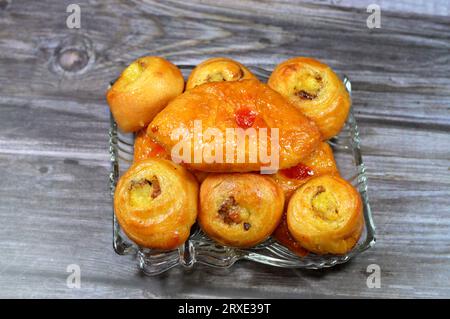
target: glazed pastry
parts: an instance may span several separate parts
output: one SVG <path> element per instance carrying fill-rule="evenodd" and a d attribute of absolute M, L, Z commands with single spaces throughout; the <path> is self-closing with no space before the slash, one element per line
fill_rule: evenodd
<path fill-rule="evenodd" d="M 351 250 L 357 242 L 362 232 L 363 226 L 362 201 L 358 192 L 352 185 L 340 177 L 328 175 L 324 175 L 311 179 L 303 185 L 294 193 L 289 202 L 287 213 L 287 223 L 289 231 L 298 243 L 308 250 L 317 254 L 344 254 Z"/>
<path fill-rule="evenodd" d="M 190 228 L 195 222 L 197 214 L 198 196 L 198 184 L 194 177 L 184 168 L 167 160 L 154 158 L 141 161 L 132 165 L 120 179 L 116 187 L 114 198 L 114 211 L 120 226 L 128 237 L 142 247 L 166 250 L 174 249 L 186 241 L 190 234 Z"/>
<path fill-rule="evenodd" d="M 286 207 L 291 197 L 295 190 L 312 178 L 323 175 L 339 175 L 339 172 L 335 162 L 332 150 L 328 143 L 324 142 L 321 142 L 318 148 L 305 160 L 294 167 L 278 171 L 277 173 L 271 176 L 275 181 L 283 190 L 285 195 Z M 307 250 L 302 247 L 293 237 L 288 230 L 286 218 L 286 214 L 284 212 L 282 220 L 277 228 L 272 235 L 278 242 L 288 248 L 297 255 L 302 257 L 307 255 Z"/>
<path fill-rule="evenodd" d="M 278 65 L 272 73 L 267 83 L 271 88 L 280 93 L 302 111 L 305 115 L 314 120 L 319 128 L 324 140 L 328 139 L 338 134 L 342 128 L 347 118 L 351 104 L 351 99 L 343 83 L 330 67 L 312 58 L 298 57 L 286 61 Z"/>
<path fill-rule="evenodd" d="M 213 174 L 207 177 L 200 187 L 200 209 L 198 219 L 200 226 L 209 237 L 227 246 L 240 247 L 252 247 L 262 242 L 269 237 L 279 223 L 284 208 L 284 196 L 282 190 L 270 178 L 260 175 L 246 173 L 248 174 Z"/>
<path fill-rule="evenodd" d="M 242 172 L 257 171 L 276 162 L 276 169 L 292 167 L 309 156 L 321 141 L 320 133 L 314 123 L 303 115 L 279 94 L 271 89 L 266 85 L 255 80 L 241 80 L 243 81 L 207 83 L 185 92 L 174 100 L 162 111 L 156 116 L 149 126 L 147 132 L 151 137 L 171 153 L 172 159 L 177 162 L 182 162 L 191 169 L 213 172 Z M 227 138 L 226 133 L 229 129 L 244 132 L 255 132 L 259 139 L 252 139 L 240 139 L 244 143 L 239 143 L 237 138 Z M 206 133 L 211 130 L 222 135 L 220 139 L 208 139 Z M 214 158 L 205 161 L 205 155 L 214 150 Z M 178 135 L 173 133 L 180 128 L 185 133 Z M 262 158 L 261 154 L 270 154 L 270 158 Z M 195 153 L 200 155 L 198 159 L 194 157 Z M 268 133 L 265 139 L 263 132 Z M 238 158 L 239 153 L 244 155 Z M 195 133 L 196 128 L 200 134 Z M 267 144 L 258 142 L 262 140 Z"/>
<path fill-rule="evenodd" d="M 247 79 L 257 79 L 247 68 L 238 62 L 228 58 L 217 57 L 219 58 L 212 58 L 204 61 L 198 65 L 196 67 L 191 73 L 187 81 L 186 90 L 188 90 L 205 83 L 227 81 L 235 81 Z"/>
<path fill-rule="evenodd" d="M 332 149 L 327 142 L 321 142 L 315 151 L 308 157 L 300 163 L 290 168 L 280 170 L 275 174 L 270 176 L 282 187 L 285 195 L 286 201 L 288 201 L 295 190 L 313 177 L 315 177 L 327 174 L 332 175 L 340 175 L 333 155 Z"/>
<path fill-rule="evenodd" d="M 161 158 L 170 159 L 170 156 L 165 150 L 162 146 L 152 140 L 147 134 L 146 129 L 142 129 L 137 132 L 135 136 L 134 147 L 134 162 L 136 162 L 151 158 Z"/>
<path fill-rule="evenodd" d="M 138 130 L 147 126 L 157 113 L 163 109 L 170 101 L 183 92 L 184 86 L 184 80 L 181 71 L 174 65 L 165 59 L 158 57 L 144 57 L 138 59 L 132 63 L 125 69 L 117 80 L 107 92 L 106 97 L 112 113 L 120 129 L 125 132 L 133 132 Z"/>
<path fill-rule="evenodd" d="M 312 178 L 323 175 L 339 175 L 339 174 L 330 145 L 325 142 L 321 142 L 315 151 L 306 159 L 301 163 L 293 167 L 278 171 L 277 173 L 271 176 L 275 181 L 283 189 L 287 206 L 288 202 L 295 190 Z M 292 236 L 287 226 L 286 215 L 284 212 L 282 220 L 275 231 L 272 235 L 278 242 L 288 248 L 297 255 L 302 257 L 307 255 L 308 251 L 299 244 Z"/>

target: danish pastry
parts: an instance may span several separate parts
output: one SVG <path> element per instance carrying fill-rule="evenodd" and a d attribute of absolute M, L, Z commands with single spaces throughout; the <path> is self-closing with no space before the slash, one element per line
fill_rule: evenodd
<path fill-rule="evenodd" d="M 133 132 L 138 130 L 147 126 L 156 114 L 168 104 L 168 102 L 183 92 L 184 86 L 184 80 L 181 71 L 174 65 L 165 59 L 158 57 L 142 57 L 133 62 L 125 69 L 117 80 L 107 92 L 106 97 L 108 103 L 119 128 L 125 132 Z"/>
<path fill-rule="evenodd" d="M 311 179 L 295 191 L 289 202 L 287 213 L 287 223 L 289 231 L 298 243 L 308 250 L 318 254 L 344 254 L 351 250 L 357 242 L 362 232 L 363 225 L 362 202 L 359 194 L 353 186 L 343 179 L 337 176 L 326 175 L 317 177 Z"/>
<path fill-rule="evenodd" d="M 197 217 L 198 194 L 198 185 L 195 179 L 186 169 L 167 160 L 154 158 L 141 161 L 132 165 L 120 179 L 116 187 L 114 198 L 114 211 L 120 225 L 127 236 L 139 245 L 144 247 L 167 250 L 176 248 L 187 240 L 190 234 L 190 229 Z"/>
<path fill-rule="evenodd" d="M 279 94 L 257 80 L 243 80 L 232 82 L 217 82 L 204 84 L 188 91 L 179 96 L 155 117 L 149 126 L 147 132 L 154 140 L 164 146 L 166 150 L 171 152 L 172 159 L 182 163 L 191 169 L 213 172 L 242 172 L 257 171 L 276 162 L 276 169 L 292 167 L 310 155 L 320 142 L 321 136 L 315 124 L 289 103 Z M 230 131 L 244 134 L 241 143 L 233 135 L 231 139 L 226 136 Z M 220 138 L 207 138 L 208 132 L 213 130 Z M 271 154 L 267 158 L 261 157 L 263 153 Z M 249 138 L 248 132 L 253 133 L 253 139 Z M 180 129 L 182 134 L 172 134 Z M 213 158 L 207 159 L 209 153 L 213 154 Z"/>
<path fill-rule="evenodd" d="M 219 57 L 217 58 L 212 58 L 204 61 L 198 65 L 196 67 L 191 73 L 186 84 L 186 90 L 188 90 L 205 83 L 227 81 L 235 81 L 247 79 L 257 79 L 247 68 L 240 63 L 231 59 Z"/>
<path fill-rule="evenodd" d="M 284 196 L 282 190 L 268 177 L 255 174 L 236 174 L 213 174 L 207 177 L 200 187 L 200 208 L 198 219 L 200 226 L 207 235 L 218 242 L 228 246 L 239 247 L 252 247 L 262 242 L 269 237 L 279 223 L 284 208 Z"/>
<path fill-rule="evenodd" d="M 351 102 L 350 97 L 343 83 L 330 67 L 312 58 L 298 57 L 286 61 L 278 65 L 272 73 L 268 81 L 270 87 L 284 96 L 303 112 L 308 117 L 315 121 L 324 139 L 328 139 L 339 133 L 343 126 L 349 113 Z"/>

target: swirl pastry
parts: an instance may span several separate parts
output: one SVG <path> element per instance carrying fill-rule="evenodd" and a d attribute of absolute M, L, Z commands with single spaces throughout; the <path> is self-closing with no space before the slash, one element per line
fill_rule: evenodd
<path fill-rule="evenodd" d="M 239 247 L 252 247 L 262 242 L 269 237 L 280 221 L 284 205 L 284 196 L 282 191 L 270 178 L 260 175 L 246 173 L 248 174 L 213 174 L 207 177 L 200 187 L 200 209 L 198 219 L 200 226 L 207 235 L 218 242 L 228 246 Z"/>
<path fill-rule="evenodd" d="M 325 175 L 311 179 L 297 190 L 290 199 L 287 212 L 287 223 L 289 231 L 298 243 L 308 250 L 318 254 L 344 254 L 351 250 L 357 242 L 362 232 L 363 226 L 362 201 L 358 192 L 353 186 L 343 179 L 336 176 Z"/>
<path fill-rule="evenodd" d="M 212 58 L 204 61 L 198 65 L 196 67 L 191 73 L 186 84 L 186 90 L 188 90 L 205 83 L 214 82 L 231 81 L 235 81 L 247 79 L 257 79 L 247 68 L 238 62 L 228 58 L 217 57 L 219 58 Z"/>
<path fill-rule="evenodd" d="M 285 195 L 286 201 L 288 201 L 295 190 L 313 177 L 329 174 L 332 175 L 337 175 L 339 174 L 333 154 L 332 150 L 328 143 L 322 141 L 314 152 L 308 157 L 300 163 L 290 168 L 280 170 L 275 174 L 270 176 L 282 187 Z"/>
<path fill-rule="evenodd" d="M 171 100 L 183 92 L 184 86 L 184 79 L 180 70 L 174 65 L 165 59 L 158 57 L 142 57 L 133 62 L 125 69 L 117 80 L 107 92 L 106 97 L 108 103 L 119 128 L 125 132 L 131 132 L 136 131 L 148 125 L 157 113 L 163 109 Z"/>
<path fill-rule="evenodd" d="M 151 158 L 161 158 L 170 159 L 170 156 L 165 150 L 162 146 L 152 140 L 147 134 L 146 129 L 142 129 L 137 132 L 135 136 L 134 147 L 134 162 L 136 162 Z"/>
<path fill-rule="evenodd" d="M 255 80 L 241 80 L 243 81 L 207 83 L 185 92 L 174 100 L 156 116 L 149 126 L 147 133 L 171 153 L 173 161 L 182 162 L 191 169 L 213 172 L 242 172 L 257 171 L 272 164 L 276 169 L 292 167 L 310 155 L 320 142 L 321 138 L 320 133 L 314 123 L 306 117 L 280 95 L 266 85 Z M 231 129 L 231 134 L 238 134 L 238 137 L 227 138 Z M 212 132 L 220 136 L 212 138 L 207 133 Z M 173 134 L 181 129 L 182 134 Z M 243 136 L 238 143 L 239 133 Z M 254 138 L 248 138 L 252 132 Z M 263 158 L 262 154 L 271 154 Z"/>
<path fill-rule="evenodd" d="M 350 97 L 343 83 L 330 67 L 312 58 L 298 57 L 286 61 L 278 65 L 272 73 L 267 83 L 271 88 L 280 93 L 290 101 L 317 124 L 322 135 L 325 140 L 335 136 L 342 128 L 349 113 L 351 102 Z"/>
<path fill-rule="evenodd" d="M 133 164 L 129 169 L 120 179 L 115 190 L 114 201 L 114 211 L 120 225 L 128 237 L 139 245 L 144 247 L 167 250 L 176 248 L 187 240 L 190 234 L 190 228 L 195 222 L 197 214 L 198 196 L 198 185 L 194 177 L 182 167 L 164 159 L 149 159 Z"/>

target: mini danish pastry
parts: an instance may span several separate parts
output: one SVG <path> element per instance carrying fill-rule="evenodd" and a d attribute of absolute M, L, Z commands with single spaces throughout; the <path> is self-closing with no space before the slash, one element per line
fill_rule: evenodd
<path fill-rule="evenodd" d="M 247 79 L 257 79 L 247 68 L 240 63 L 231 59 L 219 57 L 217 58 L 212 58 L 204 61 L 198 65 L 196 67 L 191 73 L 187 81 L 186 90 L 188 90 L 205 83 L 227 81 L 235 81 Z"/>
<path fill-rule="evenodd" d="M 145 247 L 165 250 L 174 249 L 186 241 L 190 234 L 190 228 L 195 222 L 197 216 L 198 194 L 198 185 L 196 180 L 186 169 L 167 160 L 154 158 L 141 161 L 132 165 L 120 179 L 115 190 L 114 201 L 114 211 L 120 226 L 128 237 L 139 245 Z"/>
<path fill-rule="evenodd" d="M 343 126 L 349 113 L 351 102 L 350 97 L 343 83 L 330 67 L 312 58 L 298 57 L 286 61 L 278 65 L 272 73 L 267 83 L 271 88 L 280 93 L 290 101 L 317 124 L 324 140 L 328 139 L 339 133 Z"/>
<path fill-rule="evenodd" d="M 198 219 L 200 226 L 207 235 L 218 242 L 228 246 L 239 247 L 252 247 L 266 240 L 277 226 L 282 215 L 284 204 L 284 196 L 282 190 L 270 178 L 260 175 L 248 174 L 213 174 L 207 177 L 200 187 L 200 209 Z"/>
<path fill-rule="evenodd" d="M 157 113 L 163 109 L 171 100 L 183 92 L 184 86 L 184 79 L 180 70 L 174 65 L 165 59 L 158 57 L 142 57 L 133 62 L 125 69 L 117 80 L 107 92 L 106 97 L 112 113 L 117 124 L 120 129 L 125 132 L 133 132 L 138 130 L 147 126 Z"/>
<path fill-rule="evenodd" d="M 362 201 L 358 192 L 352 185 L 340 177 L 328 175 L 316 177 L 311 179 L 303 185 L 294 193 L 289 202 L 287 213 L 287 223 L 289 231 L 297 242 L 309 251 L 319 254 L 344 254 L 351 250 L 357 242 L 360 237 L 363 226 Z"/>

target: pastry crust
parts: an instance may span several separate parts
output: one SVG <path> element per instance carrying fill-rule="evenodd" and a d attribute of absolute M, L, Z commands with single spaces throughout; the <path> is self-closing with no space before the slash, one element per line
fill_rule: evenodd
<path fill-rule="evenodd" d="M 321 142 L 315 151 L 308 157 L 300 163 L 293 167 L 281 170 L 271 176 L 281 187 L 283 190 L 285 195 L 286 201 L 288 201 L 296 189 L 305 183 L 311 178 L 323 175 L 340 175 L 334 158 L 333 152 L 329 144 L 325 142 Z"/>
<path fill-rule="evenodd" d="M 236 81 L 248 79 L 257 79 L 244 65 L 232 59 L 220 57 L 216 57 L 205 60 L 194 68 L 189 77 L 186 84 L 186 90 L 188 90 L 205 83 L 227 81 Z"/>
<path fill-rule="evenodd" d="M 182 138 L 173 139 L 172 133 L 177 129 L 182 128 L 188 130 L 189 152 L 190 159 L 183 164 L 192 169 L 213 172 L 241 172 L 258 171 L 263 167 L 268 166 L 267 161 L 262 161 L 260 154 L 264 153 L 260 148 L 263 144 L 258 142 L 255 149 L 251 147 L 249 139 L 245 140 L 244 148 L 234 140 L 225 139 L 227 129 L 240 129 L 248 133 L 252 128 L 259 138 L 263 136 L 264 130 L 267 134 L 267 138 L 262 140 L 267 141 L 265 149 L 270 153 L 272 147 L 271 137 L 274 132 L 273 128 L 278 129 L 278 140 L 279 150 L 279 168 L 287 168 L 295 165 L 310 155 L 320 142 L 321 138 L 320 133 L 314 123 L 303 115 L 279 94 L 257 80 L 243 80 L 234 82 L 222 82 L 208 83 L 187 91 L 175 99 L 162 111 L 157 115 L 148 127 L 148 134 L 164 147 L 173 157 L 173 147 L 177 145 Z M 215 147 L 222 151 L 221 161 L 205 161 L 203 157 L 196 161 L 193 153 L 200 151 L 200 156 Z M 206 139 L 206 132 L 211 129 L 218 130 L 224 138 L 221 142 Z M 201 131 L 204 137 L 197 144 L 193 142 L 198 135 L 194 135 L 195 123 L 201 123 Z M 245 150 L 245 160 L 241 162 L 237 159 L 237 154 Z M 228 160 L 226 156 L 235 154 Z"/>
<path fill-rule="evenodd" d="M 302 246 L 308 250 L 318 254 L 344 254 L 351 250 L 357 242 L 361 235 L 363 227 L 362 202 L 359 193 L 353 186 L 343 179 L 337 176 L 325 175 L 311 179 L 297 190 L 290 199 L 287 212 L 287 223 L 289 231 L 292 235 Z"/>
<path fill-rule="evenodd" d="M 120 179 L 116 187 L 114 198 L 114 211 L 120 226 L 128 237 L 142 247 L 166 250 L 173 249 L 185 242 L 190 234 L 190 228 L 195 222 L 197 216 L 198 194 L 198 185 L 196 180 L 186 169 L 167 160 L 161 159 L 147 159 L 134 164 L 129 169 Z"/>
<path fill-rule="evenodd" d="M 227 246 L 240 247 L 252 247 L 267 239 L 279 223 L 284 208 L 284 196 L 282 191 L 270 178 L 260 175 L 246 173 L 248 174 L 212 174 L 205 179 L 200 188 L 200 208 L 198 222 L 205 233 L 214 240 Z"/>
<path fill-rule="evenodd" d="M 125 132 L 133 132 L 145 127 L 149 124 L 156 114 L 164 108 L 170 101 L 183 92 L 184 86 L 184 79 L 180 70 L 170 62 L 160 57 L 142 57 L 133 62 L 125 69 L 117 80 L 107 92 L 106 97 L 108 103 L 119 128 Z"/>
<path fill-rule="evenodd" d="M 345 122 L 349 112 L 351 104 L 351 99 L 343 83 L 330 67 L 312 58 L 298 57 L 283 62 L 276 67 L 269 78 L 268 83 L 270 87 L 284 96 L 307 116 L 315 121 L 321 132 L 324 140 L 326 140 L 338 134 L 342 128 Z"/>

